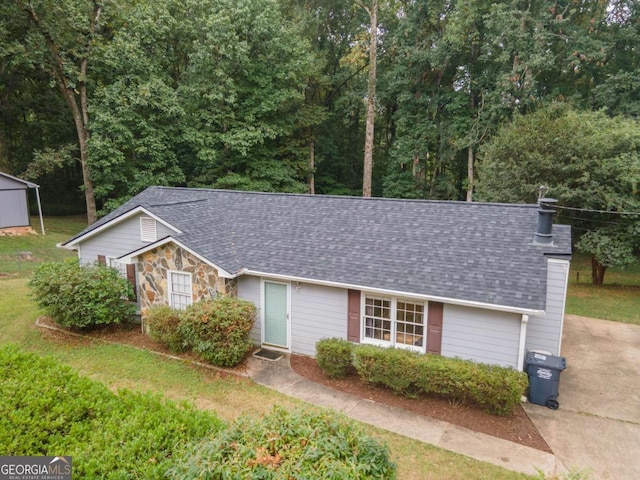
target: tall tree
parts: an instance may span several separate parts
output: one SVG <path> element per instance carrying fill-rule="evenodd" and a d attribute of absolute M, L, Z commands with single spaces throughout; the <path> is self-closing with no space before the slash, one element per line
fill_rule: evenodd
<path fill-rule="evenodd" d="M 31 26 L 25 37 L 25 53 L 31 62 L 50 74 L 66 104 L 71 115 L 76 132 L 79 151 L 79 159 L 82 171 L 88 223 L 94 223 L 97 219 L 94 186 L 88 162 L 88 144 L 90 136 L 89 123 L 89 99 L 88 86 L 90 74 L 89 67 L 104 8 L 106 2 L 95 0 L 30 0 L 14 0 L 14 6 L 24 12 Z"/>
<path fill-rule="evenodd" d="M 366 11 L 369 16 L 369 55 L 367 97 L 366 123 L 364 152 L 362 196 L 371 198 L 372 190 L 373 162 L 374 138 L 374 132 L 376 103 L 377 61 L 378 27 L 378 20 L 379 0 L 370 0 L 370 4 L 366 4 L 361 0 L 356 0 L 357 4 Z"/>
<path fill-rule="evenodd" d="M 584 251 L 592 255 L 592 275 L 594 284 L 601 285 L 608 265 L 623 265 L 633 262 L 640 243 L 637 233 L 640 228 L 640 198 L 636 192 L 640 181 L 640 121 L 623 117 L 609 118 L 601 112 L 574 111 L 562 105 L 554 105 L 529 115 L 519 116 L 510 124 L 503 127 L 493 139 L 482 147 L 479 168 L 479 194 L 483 200 L 506 202 L 535 202 L 540 184 L 549 187 L 550 195 L 558 199 L 563 220 L 572 223 L 575 235 L 582 238 L 576 244 Z"/>

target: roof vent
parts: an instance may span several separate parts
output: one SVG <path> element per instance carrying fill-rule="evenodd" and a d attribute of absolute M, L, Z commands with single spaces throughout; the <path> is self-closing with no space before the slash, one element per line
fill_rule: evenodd
<path fill-rule="evenodd" d="M 537 230 L 534 237 L 534 244 L 545 245 L 553 245 L 552 227 L 553 221 L 553 216 L 556 210 L 555 205 L 559 202 L 555 199 L 549 198 L 541 198 L 539 201 L 538 217 Z"/>

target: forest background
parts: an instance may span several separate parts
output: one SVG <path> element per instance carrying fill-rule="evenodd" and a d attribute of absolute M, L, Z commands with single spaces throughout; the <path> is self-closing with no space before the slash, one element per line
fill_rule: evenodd
<path fill-rule="evenodd" d="M 0 4 L 0 170 L 40 183 L 46 214 L 87 213 L 89 223 L 152 184 L 266 191 L 477 201 L 536 202 L 542 185 L 559 201 L 564 222 L 572 223 L 578 246 L 594 256 L 593 281 L 600 284 L 606 266 L 632 263 L 639 247 L 640 126 L 640 3 L 633 0 L 504 1 L 433 0 L 9 0 Z"/>

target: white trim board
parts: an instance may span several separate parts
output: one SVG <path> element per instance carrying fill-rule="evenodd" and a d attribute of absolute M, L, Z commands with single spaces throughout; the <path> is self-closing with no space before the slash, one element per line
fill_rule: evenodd
<path fill-rule="evenodd" d="M 135 208 L 124 213 L 105 223 L 104 224 L 69 241 L 61 244 L 62 247 L 70 249 L 77 244 L 90 238 L 101 232 L 110 228 L 140 213 L 143 213 L 164 225 L 178 234 L 183 233 L 180 230 L 145 208 L 141 206 Z"/>

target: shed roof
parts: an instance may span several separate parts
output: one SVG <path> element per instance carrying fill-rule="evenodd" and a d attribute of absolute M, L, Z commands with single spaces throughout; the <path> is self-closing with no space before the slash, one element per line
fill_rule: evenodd
<path fill-rule="evenodd" d="M 216 265 L 233 274 L 240 274 L 247 271 L 451 299 L 530 310 L 544 310 L 546 294 L 546 255 L 571 255 L 570 226 L 554 225 L 554 245 L 542 246 L 533 243 L 537 222 L 538 205 L 476 203 L 248 192 L 160 187 L 151 187 L 65 243 L 78 243 L 93 231 L 138 207 L 142 207 L 180 230 L 175 236 L 181 243 Z"/>
<path fill-rule="evenodd" d="M 0 172 L 0 180 L 4 178 L 5 182 L 0 182 L 0 190 L 7 189 L 4 183 L 11 185 L 15 185 L 14 189 L 15 188 L 38 188 L 38 185 L 34 183 L 18 178 L 3 172 Z"/>

